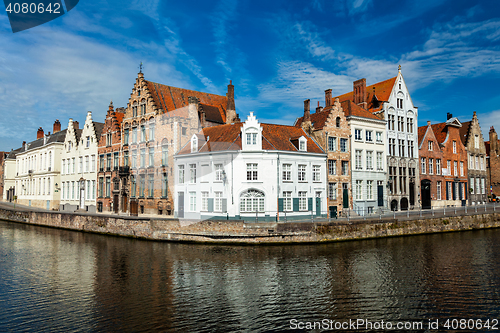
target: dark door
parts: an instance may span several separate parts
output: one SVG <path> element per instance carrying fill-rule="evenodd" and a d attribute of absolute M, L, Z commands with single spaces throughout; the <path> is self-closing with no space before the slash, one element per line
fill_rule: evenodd
<path fill-rule="evenodd" d="M 138 202 L 134 200 L 130 202 L 130 215 L 134 216 L 138 216 Z"/>
<path fill-rule="evenodd" d="M 179 192 L 178 195 L 178 216 L 179 218 L 183 218 L 184 216 L 184 192 Z"/>
<path fill-rule="evenodd" d="M 421 195 L 422 205 L 422 209 L 430 209 L 431 207 L 431 184 L 430 180 L 425 179 L 421 181 Z"/>
<path fill-rule="evenodd" d="M 378 205 L 379 207 L 383 207 L 384 205 L 383 200 L 384 202 L 383 193 L 383 185 L 378 185 L 377 187 L 377 191 Z"/>
<path fill-rule="evenodd" d="M 122 197 L 122 212 L 126 212 L 127 210 L 128 199 L 126 194 L 125 193 Z"/>
<path fill-rule="evenodd" d="M 316 197 L 316 214 L 317 216 L 321 215 L 321 199 L 320 197 Z"/>
<path fill-rule="evenodd" d="M 330 219 L 331 218 L 337 218 L 337 206 L 329 206 Z"/>
<path fill-rule="evenodd" d="M 119 197 L 116 193 L 113 197 L 113 208 L 115 214 L 116 212 L 116 215 L 119 211 Z"/>
<path fill-rule="evenodd" d="M 415 184 L 412 182 L 410 182 L 409 187 L 409 193 L 410 205 L 413 206 L 415 205 Z"/>
<path fill-rule="evenodd" d="M 343 189 L 343 208 L 349 208 L 349 202 L 348 193 L 348 189 Z"/>
<path fill-rule="evenodd" d="M 408 210 L 408 199 L 406 198 L 402 198 L 401 201 L 400 206 L 401 210 Z"/>
<path fill-rule="evenodd" d="M 392 200 L 391 203 L 391 211 L 397 211 L 398 209 L 398 204 L 397 200 Z"/>

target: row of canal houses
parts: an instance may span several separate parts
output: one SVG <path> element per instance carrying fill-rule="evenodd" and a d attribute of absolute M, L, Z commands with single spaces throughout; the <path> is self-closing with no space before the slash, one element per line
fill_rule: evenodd
<path fill-rule="evenodd" d="M 385 210 L 401 210 L 486 203 L 490 189 L 487 153 L 499 151 L 495 130 L 489 131 L 494 143 L 485 145 L 475 111 L 471 121 L 463 123 L 448 113 L 445 122 L 418 127 L 418 109 L 414 106 L 400 69 L 396 77 L 367 86 L 365 79 L 354 81 L 352 92 L 332 97 L 332 89 L 326 89 L 324 105 L 311 110 L 311 100 L 305 100 L 303 115 L 291 126 L 260 123 L 252 112 L 243 123 L 236 112 L 233 86 L 230 82 L 225 96 L 172 87 L 146 80 L 141 71 L 136 78 L 127 106 L 115 109 L 111 102 L 104 123 L 95 122 L 90 111 L 82 127 L 71 118 L 63 131 L 57 119 L 51 134 L 38 129 L 36 140 L 6 154 L 3 166 L 4 200 L 53 210 L 101 212 L 131 215 L 163 215 L 197 219 L 216 218 L 274 220 L 292 220 L 312 216 L 336 216 L 344 213 L 367 215 Z M 492 181 L 491 186 L 500 186 L 499 182 Z"/>

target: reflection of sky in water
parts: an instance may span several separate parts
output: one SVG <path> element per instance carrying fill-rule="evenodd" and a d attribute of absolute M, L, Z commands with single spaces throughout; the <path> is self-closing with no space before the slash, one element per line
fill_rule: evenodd
<path fill-rule="evenodd" d="M 291 319 L 320 321 L 325 318 L 340 320 L 363 318 L 370 320 L 423 320 L 439 318 L 494 318 L 500 315 L 498 300 L 500 261 L 495 254 L 500 250 L 500 230 L 493 230 L 339 243 L 326 245 L 241 247 L 192 245 L 151 242 L 4 223 L 0 223 L 0 311 L 0 327 L 15 331 L 152 331 L 259 331 L 287 329 Z"/>

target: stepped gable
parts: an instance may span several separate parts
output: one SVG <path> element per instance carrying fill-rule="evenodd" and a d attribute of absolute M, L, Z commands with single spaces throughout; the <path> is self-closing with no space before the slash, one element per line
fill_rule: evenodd
<path fill-rule="evenodd" d="M 367 109 L 371 112 L 376 112 L 381 110 L 382 106 L 381 102 L 387 102 L 393 89 L 397 76 L 374 84 L 366 87 L 366 93 Z M 345 94 L 332 98 L 332 103 L 337 97 L 341 103 L 348 100 L 354 101 L 354 92 L 352 91 Z M 379 102 L 374 104 L 374 101 Z"/>
<path fill-rule="evenodd" d="M 187 107 L 189 105 L 188 98 L 189 96 L 195 97 L 200 101 L 206 113 L 206 120 L 211 122 L 222 123 L 226 123 L 226 107 L 228 99 L 224 96 L 196 91 L 169 86 L 145 80 L 144 80 L 150 93 L 155 105 L 157 109 L 162 109 L 167 116 L 187 116 L 187 111 L 183 112 L 176 111 L 177 110 Z M 170 113 L 173 111 L 177 112 Z"/>
<path fill-rule="evenodd" d="M 304 136 L 307 140 L 307 152 L 314 153 L 325 153 L 305 132 L 302 128 L 284 125 L 266 124 L 262 122 L 262 150 L 268 150 L 291 151 L 299 151 L 292 141 Z M 241 127 L 244 123 L 237 123 L 233 124 L 223 125 L 205 128 L 200 133 L 206 138 L 203 146 L 199 148 L 199 152 L 204 152 L 230 150 L 242 150 L 241 133 Z M 191 140 L 184 146 L 178 154 L 187 154 L 191 153 Z"/>

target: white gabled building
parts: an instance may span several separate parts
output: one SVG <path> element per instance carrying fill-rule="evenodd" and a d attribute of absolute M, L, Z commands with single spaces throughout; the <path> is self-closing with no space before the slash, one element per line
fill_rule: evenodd
<path fill-rule="evenodd" d="M 350 142 L 351 150 L 351 174 L 353 194 L 353 212 L 362 216 L 376 213 L 379 209 L 383 209 L 387 207 L 386 173 L 386 121 L 378 117 L 349 100 L 342 102 L 342 107 L 351 131 L 351 138 Z"/>
<path fill-rule="evenodd" d="M 79 129 L 79 123 L 70 119 L 69 121 L 64 144 L 64 148 L 61 154 L 61 192 L 60 211 L 73 211 L 80 209 L 91 212 L 96 212 L 97 171 L 97 152 L 98 142 L 103 128 L 103 124 L 92 121 L 92 113 L 88 111 L 83 128 Z"/>
<path fill-rule="evenodd" d="M 179 218 L 194 219 L 239 219 L 249 221 L 277 221 L 310 219 L 311 215 L 318 216 L 327 216 L 326 189 L 326 155 L 317 143 L 309 137 L 302 128 L 280 125 L 260 124 L 252 112 L 245 122 L 205 128 L 200 133 L 193 135 L 189 143 L 181 149 L 175 157 L 175 212 Z"/>
<path fill-rule="evenodd" d="M 39 128 L 37 134 L 37 140 L 27 143 L 24 142 L 20 150 L 16 155 L 16 163 L 15 190 L 17 197 L 17 202 L 24 205 L 53 210 L 59 210 L 60 192 L 60 181 L 61 155 L 63 148 L 66 134 L 66 130 L 61 131 L 60 121 L 56 120 L 53 134 L 44 135 L 43 129 Z"/>

